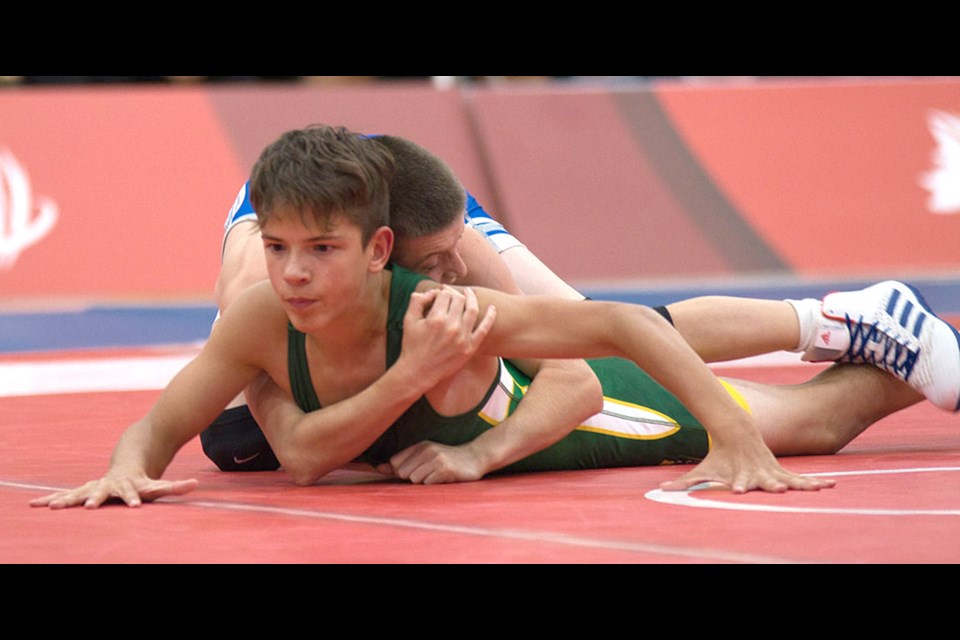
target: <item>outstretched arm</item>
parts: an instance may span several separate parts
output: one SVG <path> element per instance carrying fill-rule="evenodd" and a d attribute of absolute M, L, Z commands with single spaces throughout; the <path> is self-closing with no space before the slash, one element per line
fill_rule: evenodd
<path fill-rule="evenodd" d="M 59 491 L 32 501 L 30 505 L 63 508 L 83 505 L 88 508 L 97 508 L 107 501 L 115 499 L 133 507 L 166 495 L 187 493 L 196 487 L 196 480 L 164 481 L 161 477 L 178 450 L 201 431 L 257 370 L 236 359 L 221 363 L 218 358 L 218 340 L 212 340 L 197 357 L 175 376 L 146 416 L 133 424 L 122 434 L 112 453 L 108 470 L 104 476 L 74 489 Z"/>
<path fill-rule="evenodd" d="M 783 469 L 764 442 L 752 417 L 731 398 L 719 380 L 672 326 L 653 310 L 643 306 L 609 302 L 561 300 L 547 297 L 516 297 L 478 288 L 477 293 L 481 305 L 496 304 L 499 319 L 481 349 L 484 353 L 498 353 L 506 357 L 594 357 L 617 356 L 632 360 L 678 398 L 704 425 L 711 437 L 711 451 L 695 472 L 684 476 L 689 482 L 669 483 L 664 488 L 677 489 L 708 480 L 729 485 L 736 493 L 757 489 L 778 492 L 790 489 L 817 489 L 830 484 L 817 479 L 792 474 Z"/>

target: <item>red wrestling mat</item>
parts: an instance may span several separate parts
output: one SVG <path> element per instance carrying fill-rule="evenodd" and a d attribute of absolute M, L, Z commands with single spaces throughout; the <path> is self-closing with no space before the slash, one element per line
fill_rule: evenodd
<path fill-rule="evenodd" d="M 783 459 L 790 470 L 838 478 L 836 488 L 812 493 L 734 495 L 716 488 L 669 494 L 657 491 L 657 484 L 682 472 L 679 466 L 531 474 L 488 478 L 478 483 L 418 487 L 364 472 L 340 470 L 313 487 L 295 487 L 283 473 L 226 474 L 216 471 L 203 455 L 196 439 L 185 447 L 166 474 L 166 478 L 197 478 L 201 486 L 191 494 L 133 509 L 111 505 L 96 511 L 30 508 L 29 499 L 98 477 L 106 468 L 110 451 L 121 430 L 147 410 L 158 392 L 144 391 L 0 397 L 0 445 L 4 454 L 0 477 L 0 563 L 821 563 L 960 563 L 960 418 L 922 404 L 878 423 L 837 456 Z M 739 377 L 788 382 L 808 377 L 813 366 L 731 371 Z"/>

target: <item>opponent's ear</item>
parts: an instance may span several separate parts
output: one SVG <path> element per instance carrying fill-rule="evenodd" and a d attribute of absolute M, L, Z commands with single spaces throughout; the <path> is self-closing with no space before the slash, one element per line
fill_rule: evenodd
<path fill-rule="evenodd" d="M 390 227 L 382 226 L 375 231 L 370 240 L 369 244 L 369 248 L 371 252 L 371 269 L 378 271 L 384 268 L 390 259 L 395 239 L 394 233 Z"/>

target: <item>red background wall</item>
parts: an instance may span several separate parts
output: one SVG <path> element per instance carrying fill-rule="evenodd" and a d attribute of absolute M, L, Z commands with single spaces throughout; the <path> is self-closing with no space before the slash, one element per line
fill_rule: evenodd
<path fill-rule="evenodd" d="M 286 129 L 321 121 L 371 133 L 388 132 L 409 137 L 446 158 L 470 191 L 562 276 L 576 284 L 760 274 L 799 276 L 960 272 L 960 214 L 932 214 L 920 177 L 933 168 L 938 147 L 926 121 L 933 110 L 960 114 L 960 78 L 692 87 L 666 84 L 645 88 L 609 90 L 569 86 L 477 88 L 443 91 L 416 84 L 336 88 L 312 86 L 76 88 L 22 87 L 0 91 L 0 150 L 8 165 L 0 165 L 0 249 L 8 247 L 7 263 L 0 262 L 0 301 L 43 298 L 209 298 L 216 274 L 222 222 L 237 190 L 262 147 Z M 11 156 L 26 174 L 33 199 L 30 217 L 44 197 L 55 201 L 59 215 L 52 231 L 10 258 L 15 203 L 25 200 L 14 192 Z"/>

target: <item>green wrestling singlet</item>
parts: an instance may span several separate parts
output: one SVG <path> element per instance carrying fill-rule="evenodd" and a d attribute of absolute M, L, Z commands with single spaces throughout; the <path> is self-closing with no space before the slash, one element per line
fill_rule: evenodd
<path fill-rule="evenodd" d="M 604 408 L 558 442 L 504 468 L 501 472 L 587 469 L 699 462 L 707 455 L 710 439 L 702 425 L 675 397 L 632 362 L 621 358 L 587 359 L 603 386 Z M 494 428 L 511 414 L 520 403 L 531 380 L 507 360 L 500 359 L 499 374 L 475 410 L 456 416 L 440 416 L 423 395 L 374 443 L 357 460 L 374 466 L 388 462 L 391 456 L 418 442 L 426 440 L 454 446 L 470 441 L 486 430 Z M 403 319 L 412 293 L 424 277 L 394 265 L 387 322 L 387 367 L 399 358 L 403 332 Z M 305 349 L 305 335 L 290 325 L 288 329 L 288 357 L 291 387 L 295 400 L 303 411 L 312 411 L 321 408 L 309 374 Z M 727 390 L 746 408 L 745 401 L 726 383 Z"/>

